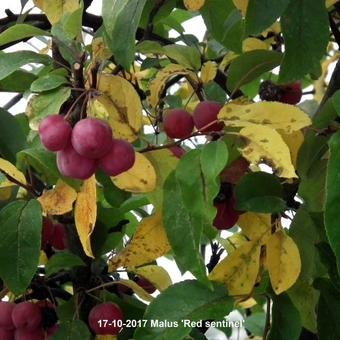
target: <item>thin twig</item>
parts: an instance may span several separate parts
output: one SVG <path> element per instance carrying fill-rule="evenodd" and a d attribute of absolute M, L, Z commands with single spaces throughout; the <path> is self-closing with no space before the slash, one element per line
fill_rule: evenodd
<path fill-rule="evenodd" d="M 23 98 L 23 94 L 19 93 L 20 94 L 15 95 L 11 100 L 6 103 L 3 107 L 4 110 L 8 110 L 12 108 L 15 105 Z"/>
<path fill-rule="evenodd" d="M 268 336 L 271 326 L 271 300 L 269 296 L 267 294 L 266 297 L 267 302 L 266 311 L 266 317 L 264 330 L 263 335 L 263 340 L 266 340 Z"/>

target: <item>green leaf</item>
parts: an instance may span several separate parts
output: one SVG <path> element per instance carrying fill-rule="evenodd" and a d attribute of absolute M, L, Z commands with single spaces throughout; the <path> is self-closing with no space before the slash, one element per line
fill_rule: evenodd
<path fill-rule="evenodd" d="M 275 22 L 277 18 L 279 18 L 289 4 L 290 0 L 276 0 L 274 4 L 272 0 L 249 0 L 247 8 L 246 17 L 246 35 L 258 35 Z"/>
<path fill-rule="evenodd" d="M 49 64 L 53 60 L 49 56 L 40 54 L 30 51 L 19 51 L 15 52 L 8 53 L 0 52 L 0 64 L 1 65 L 0 72 L 0 80 L 4 79 L 15 71 L 19 69 L 20 67 L 30 63 Z"/>
<path fill-rule="evenodd" d="M 22 70 L 17 70 L 19 71 L 15 71 L 0 81 L 0 90 L 6 92 L 17 92 L 22 93 L 29 89 L 32 82 L 36 79 L 37 79 L 37 76 L 29 72 Z"/>
<path fill-rule="evenodd" d="M 141 42 L 136 46 L 136 51 L 143 54 L 164 54 L 165 52 L 163 46 L 159 43 L 155 41 L 147 40 L 145 40 Z"/>
<path fill-rule="evenodd" d="M 201 170 L 204 178 L 203 182 L 204 188 L 204 197 L 207 203 L 205 207 L 205 214 L 208 223 L 212 221 L 216 215 L 216 209 L 211 203 L 218 194 L 220 189 L 220 180 L 219 175 L 226 166 L 228 162 L 228 155 L 229 157 L 228 149 L 226 145 L 223 141 L 220 140 L 213 143 L 208 143 L 202 148 L 200 162 L 201 160 Z"/>
<path fill-rule="evenodd" d="M 201 57 L 199 52 L 196 48 L 187 46 L 172 44 L 174 45 L 168 45 L 163 47 L 164 51 L 165 54 L 170 58 L 176 61 L 177 63 L 182 65 L 188 68 L 196 70 L 199 70 L 201 66 Z"/>
<path fill-rule="evenodd" d="M 310 215 L 305 206 L 301 206 L 298 210 L 293 220 L 289 230 L 289 234 L 293 239 L 298 247 L 302 264 L 299 278 L 309 281 L 325 273 L 325 268 L 322 264 L 317 249 L 315 245 L 322 241 L 318 227 Z"/>
<path fill-rule="evenodd" d="M 212 291 L 197 281 L 187 280 L 171 286 L 154 300 L 151 302 L 146 311 L 143 318 L 148 321 L 146 327 L 138 328 L 135 333 L 135 339 L 152 340 L 163 340 L 184 339 L 190 332 L 192 327 L 185 327 L 181 320 L 201 321 L 202 320 L 221 320 L 233 310 L 233 302 L 232 298 L 228 297 L 224 286 L 215 284 Z M 176 326 L 165 327 L 159 324 L 152 327 L 151 321 L 166 322 L 171 323 Z"/>
<path fill-rule="evenodd" d="M 243 21 L 241 16 L 231 0 L 210 0 L 205 2 L 205 4 L 200 11 L 209 32 L 214 39 L 226 47 L 237 52 L 242 52 L 243 28 Z"/>
<path fill-rule="evenodd" d="M 8 160 L 13 163 L 17 162 L 16 161 L 16 154 L 25 147 L 26 143 L 26 138 L 24 133 L 20 125 L 17 121 L 14 116 L 13 116 L 8 112 L 0 108 L 0 153 L 2 157 Z"/>
<path fill-rule="evenodd" d="M 265 313 L 264 313 L 257 312 L 252 314 L 245 319 L 244 327 L 249 331 L 250 331 L 252 335 L 257 336 L 262 336 L 265 324 L 265 317 L 266 317 Z"/>
<path fill-rule="evenodd" d="M 299 195 L 304 201 L 308 211 L 315 212 L 320 212 L 324 210 L 325 190 L 326 173 L 327 165 L 327 160 L 324 156 L 328 150 L 327 141 L 327 137 L 313 133 L 315 132 L 308 132 L 305 136 L 305 140 L 299 151 L 297 161 L 297 172 L 300 178 L 300 183 L 298 193 Z"/>
<path fill-rule="evenodd" d="M 318 289 L 321 293 L 318 305 L 317 314 L 318 338 L 324 340 L 335 340 L 340 338 L 340 325 L 339 321 L 340 309 L 340 292 L 334 287 L 329 279 L 323 278 L 319 278 L 314 281 L 314 287 Z"/>
<path fill-rule="evenodd" d="M 334 121 L 340 114 L 340 90 L 337 90 L 321 107 L 321 108 L 313 118 L 313 127 L 320 129 L 327 128 L 333 120 Z"/>
<path fill-rule="evenodd" d="M 102 14 L 104 26 L 109 39 L 109 46 L 115 58 L 116 63 L 121 65 L 125 68 L 129 70 L 130 66 L 134 59 L 135 47 L 135 36 L 146 0 L 103 0 L 102 9 Z"/>
<path fill-rule="evenodd" d="M 57 114 L 59 112 L 60 108 L 65 101 L 70 97 L 71 92 L 70 88 L 66 87 L 61 87 L 61 88 L 38 95 L 32 98 L 28 105 L 28 110 L 30 117 L 33 117 L 30 122 L 31 127 L 37 127 L 42 119 L 49 115 Z"/>
<path fill-rule="evenodd" d="M 206 274 L 206 269 L 200 251 L 200 243 L 203 230 L 203 219 L 200 213 L 199 216 L 186 207 L 182 195 L 182 191 L 181 184 L 176 177 L 176 173 L 172 172 L 168 177 L 164 184 L 164 190 L 163 209 L 164 213 L 163 217 L 165 229 L 175 257 L 176 262 L 182 272 L 189 270 L 199 280 L 208 284 L 208 280 Z M 196 207 L 201 200 L 193 201 Z M 197 166 L 197 160 L 193 163 Z"/>
<path fill-rule="evenodd" d="M 60 75 L 56 74 L 48 74 L 41 77 L 40 77 L 31 84 L 30 90 L 33 92 L 42 92 L 51 90 L 57 88 L 62 85 L 66 83 L 67 83 L 67 79 L 64 77 Z"/>
<path fill-rule="evenodd" d="M 36 271 L 39 261 L 41 241 L 42 219 L 42 213 L 40 204 L 36 200 L 24 201 L 13 201 L 0 211 L 0 276 L 4 281 L 7 287 L 15 294 L 23 293 L 28 286 Z"/>
<path fill-rule="evenodd" d="M 228 78 L 227 85 L 230 90 L 234 92 L 240 88 L 241 86 L 250 82 L 258 77 L 264 73 L 271 70 L 279 65 L 282 59 L 282 54 L 277 52 L 272 51 L 260 50 L 254 50 L 243 54 L 236 58 L 231 64 L 228 73 Z"/>
<path fill-rule="evenodd" d="M 249 211 L 261 213 L 271 213 L 283 211 L 285 207 L 285 202 L 283 199 L 283 190 L 278 178 L 273 175 L 263 172 L 255 172 L 244 176 L 236 186 L 235 188 L 236 204 L 237 202 L 236 208 L 239 210 Z"/>
<path fill-rule="evenodd" d="M 340 272 L 340 235 L 339 222 L 340 200 L 340 193 L 338 189 L 340 185 L 340 179 L 339 175 L 340 169 L 340 132 L 338 132 L 332 136 L 329 142 L 330 152 L 330 156 L 328 162 L 327 174 L 326 181 L 326 191 L 325 214 L 325 224 L 327 236 L 330 244 L 335 254 L 337 261 L 337 266 L 339 274 Z"/>
<path fill-rule="evenodd" d="M 47 277 L 48 276 L 52 274 L 56 273 L 61 270 L 68 270 L 76 266 L 86 266 L 84 262 L 76 255 L 72 253 L 65 251 L 63 252 L 59 252 L 53 255 L 48 261 L 45 267 Z"/>
<path fill-rule="evenodd" d="M 321 72 L 320 60 L 326 52 L 329 39 L 329 29 L 328 14 L 326 9 L 324 0 L 298 0 L 290 2 L 286 10 L 281 17 L 281 25 L 285 43 L 285 54 L 281 65 L 279 79 L 280 83 L 287 83 L 301 79 L 305 74 L 310 74 L 319 76 Z"/>
<path fill-rule="evenodd" d="M 79 320 L 70 320 L 72 321 L 67 321 L 61 322 L 58 330 L 53 336 L 53 340 L 71 340 L 75 339 L 90 340 L 91 336 L 91 334 L 87 326 L 83 321 Z"/>
<path fill-rule="evenodd" d="M 20 42 L 23 39 L 35 36 L 50 36 L 50 33 L 40 29 L 34 26 L 26 24 L 16 24 L 10 27 L 0 34 L 0 46 L 2 46 L 11 42 L 15 42 L 16 41 Z"/>
<path fill-rule="evenodd" d="M 299 313 L 286 293 L 282 293 L 279 295 L 272 294 L 271 297 L 273 301 L 272 312 L 272 325 L 267 340 L 298 340 L 300 335 L 301 329 L 301 321 Z"/>

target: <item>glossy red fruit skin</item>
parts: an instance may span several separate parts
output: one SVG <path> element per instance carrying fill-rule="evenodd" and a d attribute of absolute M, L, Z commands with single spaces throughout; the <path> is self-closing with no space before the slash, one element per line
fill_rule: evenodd
<path fill-rule="evenodd" d="M 71 137 L 72 129 L 71 125 L 65 120 L 63 116 L 59 115 L 52 115 L 47 117 L 40 123 L 39 128 L 39 133 L 41 141 L 47 150 L 52 151 L 57 151 L 61 150 L 66 147 L 69 142 Z"/>
<path fill-rule="evenodd" d="M 210 101 L 201 101 L 196 107 L 193 113 L 193 118 L 196 129 L 206 132 L 221 131 L 224 126 L 224 122 L 217 122 L 211 125 L 206 128 L 202 129 L 204 127 L 216 120 L 219 112 L 223 105 L 219 103 Z"/>
<path fill-rule="evenodd" d="M 122 327 L 119 327 L 120 323 L 123 319 L 123 313 L 118 305 L 110 302 L 106 303 L 102 303 L 93 307 L 89 314 L 88 319 L 89 325 L 92 330 L 95 334 L 102 335 L 117 335 L 121 331 Z M 108 320 L 108 322 L 104 328 L 103 320 Z M 101 322 L 102 327 L 100 327 L 100 320 Z"/>
<path fill-rule="evenodd" d="M 12 314 L 12 321 L 16 328 L 21 329 L 32 331 L 38 328 L 41 322 L 41 315 L 40 308 L 35 304 L 31 302 L 21 302 L 14 307 Z"/>
<path fill-rule="evenodd" d="M 123 140 L 114 139 L 112 142 L 112 146 L 109 152 L 103 157 L 99 160 L 98 165 L 108 176 L 116 176 L 123 172 L 127 171 L 134 165 L 135 161 L 135 152 L 131 144 Z"/>
<path fill-rule="evenodd" d="M 231 199 L 226 201 L 215 203 L 214 205 L 217 209 L 217 213 L 213 222 L 213 224 L 216 228 L 220 230 L 224 230 L 232 228 L 237 222 L 239 217 L 239 213 L 235 210 L 235 201 L 232 197 Z"/>
<path fill-rule="evenodd" d="M 45 336 L 44 332 L 41 328 L 37 328 L 35 329 L 30 331 L 26 329 L 17 329 L 14 334 L 15 335 L 14 338 L 16 340 L 45 340 Z"/>
<path fill-rule="evenodd" d="M 220 176 L 221 180 L 221 182 L 226 182 L 234 184 L 237 184 L 249 169 L 249 163 L 245 158 L 241 157 L 237 159 L 236 159 L 227 167 L 223 170 Z"/>
<path fill-rule="evenodd" d="M 178 146 L 173 146 L 169 148 L 169 149 L 175 157 L 179 158 L 179 159 L 183 157 L 183 156 L 186 152 L 182 147 Z"/>
<path fill-rule="evenodd" d="M 11 317 L 13 310 L 14 309 L 16 305 L 13 303 L 8 302 L 0 301 L 0 327 L 7 330 L 10 330 L 15 328 L 14 324 Z"/>
<path fill-rule="evenodd" d="M 112 137 L 112 131 L 110 126 L 105 122 L 101 120 L 94 118 L 87 118 L 81 120 L 74 126 L 71 139 L 73 147 L 77 152 L 79 154 L 87 158 L 98 159 L 104 156 L 109 151 L 111 147 Z"/>
<path fill-rule="evenodd" d="M 165 115 L 163 123 L 164 129 L 167 135 L 171 138 L 185 138 L 190 136 L 193 130 L 194 126 L 193 118 L 188 112 L 181 109 L 173 109 L 168 111 Z"/>
<path fill-rule="evenodd" d="M 155 292 L 156 291 L 156 287 L 148 280 L 145 278 L 141 276 L 138 276 L 134 281 L 142 288 L 148 293 L 151 294 Z"/>
<path fill-rule="evenodd" d="M 3 328 L 0 327 L 0 339 L 3 340 L 14 340 L 14 334 L 15 330 L 14 329 L 10 330 Z"/>
<path fill-rule="evenodd" d="M 57 165 L 60 172 L 63 176 L 70 177 L 77 179 L 83 180 L 87 179 L 92 176 L 95 172 L 96 168 L 96 160 L 84 157 L 77 153 L 72 146 L 73 145 L 68 145 L 68 147 L 58 152 L 57 153 Z"/>
<path fill-rule="evenodd" d="M 42 235 L 41 246 L 42 249 L 45 249 L 52 238 L 54 233 L 54 225 L 52 221 L 49 218 L 43 217 Z"/>
<path fill-rule="evenodd" d="M 280 102 L 289 104 L 294 105 L 298 104 L 300 101 L 302 97 L 302 89 L 301 84 L 298 80 L 297 82 L 291 84 L 283 85 L 281 88 L 281 95 Z"/>
<path fill-rule="evenodd" d="M 67 248 L 68 246 L 68 242 L 66 228 L 63 224 L 59 223 L 56 223 L 54 226 L 54 232 L 52 237 L 50 241 L 50 243 L 52 246 L 54 248 L 58 250 L 63 250 Z"/>

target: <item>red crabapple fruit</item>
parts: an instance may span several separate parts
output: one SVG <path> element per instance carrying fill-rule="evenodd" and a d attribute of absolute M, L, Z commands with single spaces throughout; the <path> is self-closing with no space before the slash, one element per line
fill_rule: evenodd
<path fill-rule="evenodd" d="M 169 149 L 175 157 L 179 158 L 179 159 L 187 152 L 181 147 L 176 145 L 169 148 Z"/>
<path fill-rule="evenodd" d="M 38 328 L 41 322 L 41 312 L 39 307 L 35 304 L 31 302 L 21 302 L 15 306 L 12 312 L 12 320 L 15 327 L 18 328 L 27 330 L 32 331 Z"/>
<path fill-rule="evenodd" d="M 39 126 L 39 132 L 42 144 L 44 145 L 47 150 L 52 151 L 57 151 L 61 150 L 66 147 L 69 142 L 71 136 L 72 128 L 70 124 L 66 121 L 62 115 L 51 115 L 42 120 Z"/>
<path fill-rule="evenodd" d="M 13 323 L 11 315 L 13 310 L 16 305 L 13 303 L 2 301 L 0 301 L 0 328 L 2 328 L 6 330 L 10 330 L 15 328 L 14 324 Z"/>
<path fill-rule="evenodd" d="M 48 218 L 44 217 L 43 218 L 42 234 L 41 245 L 42 249 L 45 249 L 52 238 L 54 233 L 54 225 L 52 221 Z"/>
<path fill-rule="evenodd" d="M 33 330 L 29 330 L 21 328 L 22 329 L 16 329 L 15 334 L 14 340 L 45 340 L 45 336 L 44 332 L 42 328 L 37 328 Z"/>
<path fill-rule="evenodd" d="M 171 138 L 185 138 L 190 136 L 193 130 L 194 126 L 193 118 L 188 112 L 181 109 L 173 109 L 168 111 L 165 115 L 163 123 L 164 125 L 164 129 L 167 135 Z"/>
<path fill-rule="evenodd" d="M 155 292 L 156 291 L 156 287 L 148 280 L 145 278 L 141 276 L 137 276 L 134 280 L 136 283 L 148 293 L 151 294 Z"/>
<path fill-rule="evenodd" d="M 280 102 L 289 104 L 294 105 L 299 103 L 302 97 L 302 91 L 301 82 L 298 81 L 293 83 L 281 86 L 281 97 Z"/>
<path fill-rule="evenodd" d="M 51 243 L 52 247 L 58 250 L 63 250 L 67 248 L 68 244 L 67 234 L 65 225 L 61 224 L 62 223 L 57 223 L 55 224 L 54 225 L 54 232 L 50 240 L 50 245 Z"/>
<path fill-rule="evenodd" d="M 229 229 L 233 227 L 236 223 L 237 222 L 239 217 L 239 213 L 235 210 L 235 201 L 233 197 L 232 198 L 226 201 L 218 202 L 214 204 L 217 209 L 217 213 L 213 222 L 213 224 L 217 229 L 222 230 Z"/>
<path fill-rule="evenodd" d="M 201 101 L 196 107 L 193 113 L 193 118 L 195 126 L 199 130 L 206 132 L 221 131 L 224 126 L 224 122 L 216 122 L 210 125 L 206 129 L 204 127 L 213 122 L 217 120 L 218 114 L 223 105 L 219 103 L 210 101 Z"/>
<path fill-rule="evenodd" d="M 60 172 L 63 176 L 70 177 L 77 179 L 83 180 L 87 179 L 92 176 L 95 172 L 96 168 L 96 160 L 88 158 L 81 155 L 76 152 L 72 145 L 68 145 L 68 147 L 58 152 L 57 153 L 57 165 Z"/>
<path fill-rule="evenodd" d="M 127 171 L 134 165 L 135 159 L 135 152 L 131 144 L 123 140 L 114 139 L 112 142 L 112 146 L 109 152 L 103 157 L 99 161 L 99 167 L 109 176 L 116 176 L 123 172 Z"/>
<path fill-rule="evenodd" d="M 95 334 L 102 335 L 116 335 L 120 332 L 121 328 L 121 323 L 123 319 L 123 313 L 118 305 L 110 302 L 106 303 L 102 303 L 93 307 L 89 314 L 88 319 L 89 325 L 92 330 Z M 106 323 L 103 321 L 105 320 L 109 321 Z"/>
<path fill-rule="evenodd" d="M 98 159 L 102 157 L 110 150 L 112 141 L 112 131 L 110 126 L 105 122 L 101 120 L 94 118 L 87 118 L 81 120 L 77 122 L 73 129 L 71 139 L 73 147 L 77 153 L 87 158 Z"/>
<path fill-rule="evenodd" d="M 14 329 L 10 330 L 0 327 L 0 339 L 3 340 L 14 340 L 14 334 L 15 330 Z"/>

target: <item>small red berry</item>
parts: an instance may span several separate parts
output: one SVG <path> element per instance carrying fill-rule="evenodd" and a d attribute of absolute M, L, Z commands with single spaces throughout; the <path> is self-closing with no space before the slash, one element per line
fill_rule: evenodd
<path fill-rule="evenodd" d="M 167 135 L 171 138 L 185 138 L 190 136 L 194 128 L 194 124 L 192 116 L 187 112 L 181 109 L 173 109 L 168 111 L 165 115 L 163 123 L 164 125 L 164 129 Z"/>
<path fill-rule="evenodd" d="M 211 123 L 218 119 L 217 117 L 219 112 L 223 105 L 219 103 L 210 101 L 201 101 L 196 107 L 193 114 L 193 118 L 196 129 L 206 132 L 221 131 L 224 126 L 224 122 L 219 122 Z M 209 127 L 203 128 L 208 125 Z"/>

